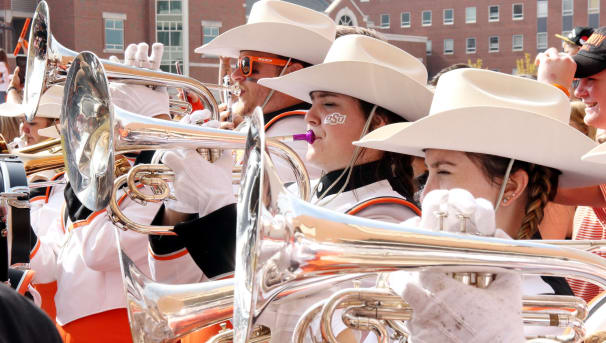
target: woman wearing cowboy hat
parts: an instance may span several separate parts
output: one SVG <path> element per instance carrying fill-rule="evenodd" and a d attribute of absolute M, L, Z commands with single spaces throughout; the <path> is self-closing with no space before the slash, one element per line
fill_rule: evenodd
<path fill-rule="evenodd" d="M 423 194 L 438 189 L 462 188 L 491 202 L 496 212 L 496 225 L 515 239 L 541 238 L 537 227 L 541 221 L 545 204 L 554 197 L 557 187 L 580 187 L 602 183 L 606 179 L 597 164 L 579 161 L 582 154 L 597 145 L 592 140 L 568 125 L 570 112 L 568 98 L 555 87 L 536 81 L 490 71 L 474 69 L 461 69 L 444 74 L 438 83 L 428 116 L 414 123 L 399 123 L 385 126 L 372 132 L 354 144 L 365 147 L 425 157 L 429 175 Z M 524 294 L 552 293 L 573 295 L 563 278 L 547 278 L 523 277 Z"/>

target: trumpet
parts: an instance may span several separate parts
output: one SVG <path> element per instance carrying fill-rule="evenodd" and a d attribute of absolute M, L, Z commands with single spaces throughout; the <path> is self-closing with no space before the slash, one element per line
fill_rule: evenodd
<path fill-rule="evenodd" d="M 247 162 L 244 168 L 239 197 L 237 222 L 236 267 L 234 295 L 234 343 L 244 342 L 248 339 L 250 330 L 272 299 L 286 288 L 314 277 L 349 273 L 388 272 L 398 270 L 437 270 L 441 272 L 489 272 L 491 268 L 512 269 L 526 274 L 574 277 L 591 282 L 601 287 L 606 287 L 606 262 L 603 258 L 581 250 L 521 240 L 507 240 L 490 237 L 465 236 L 444 232 L 434 232 L 344 215 L 306 203 L 289 194 L 283 187 L 264 148 L 263 136 L 251 129 L 246 150 Z M 262 120 L 255 115 L 252 122 Z"/>
<path fill-rule="evenodd" d="M 114 184 L 113 174 L 109 173 L 108 166 L 113 166 L 114 154 L 132 151 L 162 149 L 193 148 L 242 149 L 246 143 L 246 135 L 242 133 L 143 117 L 116 107 L 111 102 L 104 70 L 104 66 L 94 54 L 86 52 L 80 54 L 74 59 L 67 76 L 65 88 L 64 108 L 61 118 L 62 147 L 66 157 L 66 171 L 75 193 L 83 204 L 91 210 L 98 210 L 104 208 L 109 204 Z M 271 151 L 287 161 L 296 179 L 303 197 L 308 198 L 310 194 L 309 177 L 302 161 L 294 151 L 279 141 L 269 140 L 268 146 Z"/>
<path fill-rule="evenodd" d="M 51 85 L 65 82 L 65 75 L 77 53 L 68 49 L 59 43 L 51 33 L 50 16 L 48 5 L 44 0 L 39 2 L 33 17 L 29 40 L 27 67 L 25 79 L 24 102 L 28 107 L 25 114 L 28 122 L 34 118 L 41 96 Z M 114 81 L 152 86 L 163 86 L 184 88 L 194 93 L 205 103 L 205 108 L 210 109 L 214 118 L 218 119 L 219 112 L 217 103 L 209 88 L 226 91 L 235 95 L 239 95 L 239 89 L 234 86 L 227 87 L 211 84 L 202 83 L 192 78 L 182 75 L 131 67 L 105 60 L 102 62 L 110 78 Z"/>

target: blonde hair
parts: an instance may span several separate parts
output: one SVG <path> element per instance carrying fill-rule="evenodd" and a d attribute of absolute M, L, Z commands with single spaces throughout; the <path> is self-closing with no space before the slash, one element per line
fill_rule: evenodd
<path fill-rule="evenodd" d="M 17 117 L 12 117 L 0 116 L 0 132 L 6 141 L 6 143 L 12 142 L 15 138 L 20 136 L 20 132 L 19 128 L 20 124 L 20 119 Z"/>
<path fill-rule="evenodd" d="M 572 101 L 571 104 L 570 125 L 578 130 L 593 140 L 597 139 L 596 138 L 596 128 L 589 126 L 584 122 L 585 110 L 585 104 L 580 101 Z"/>

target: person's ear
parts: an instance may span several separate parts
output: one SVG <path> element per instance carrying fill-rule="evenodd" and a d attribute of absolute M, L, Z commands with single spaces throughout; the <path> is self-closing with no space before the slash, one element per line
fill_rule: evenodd
<path fill-rule="evenodd" d="M 372 129 L 370 130 L 375 130 L 380 127 L 384 126 L 388 124 L 385 117 L 382 115 L 375 113 L 375 114 L 373 117 L 370 128 Z"/>
<path fill-rule="evenodd" d="M 508 206 L 518 199 L 521 199 L 522 195 L 526 189 L 528 185 L 529 177 L 525 170 L 520 169 L 516 171 L 511 173 L 507 182 L 503 196 L 501 206 Z"/>
<path fill-rule="evenodd" d="M 304 68 L 302 64 L 298 62 L 291 62 L 286 69 L 286 71 L 284 74 L 292 73 L 293 72 Z"/>

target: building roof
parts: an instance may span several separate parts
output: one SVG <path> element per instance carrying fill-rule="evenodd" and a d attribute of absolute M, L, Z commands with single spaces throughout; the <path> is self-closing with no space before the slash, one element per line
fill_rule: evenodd
<path fill-rule="evenodd" d="M 283 0 L 285 1 L 306 7 L 317 11 L 324 12 L 331 2 L 331 0 Z M 260 0 L 245 0 L 246 10 L 246 15 L 248 16 L 253 4 Z"/>

